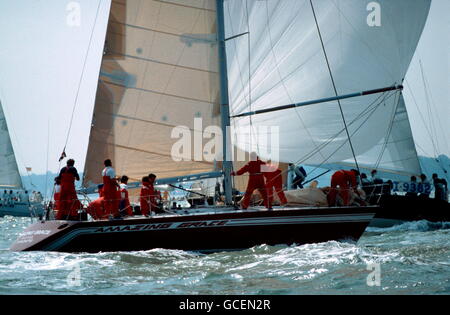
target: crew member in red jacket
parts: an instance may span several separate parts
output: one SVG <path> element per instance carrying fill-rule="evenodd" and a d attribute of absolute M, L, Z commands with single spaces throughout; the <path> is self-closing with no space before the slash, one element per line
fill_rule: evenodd
<path fill-rule="evenodd" d="M 111 160 L 109 158 L 103 162 L 105 167 L 102 172 L 103 184 L 103 192 L 105 200 L 104 205 L 105 203 L 105 211 L 107 215 L 110 215 L 115 218 L 119 217 L 119 210 L 118 187 L 118 183 L 117 183 L 115 170 L 113 169 Z"/>
<path fill-rule="evenodd" d="M 53 198 L 54 200 L 53 209 L 55 213 L 55 218 L 57 215 L 57 214 L 61 207 L 60 201 L 61 189 L 61 181 L 59 177 L 59 176 L 54 179 L 55 182 L 54 187 L 54 194 Z"/>
<path fill-rule="evenodd" d="M 353 189 L 358 194 L 357 187 L 358 183 L 357 182 L 357 176 L 359 176 L 359 171 L 355 170 L 349 170 L 351 171 L 343 170 L 339 170 L 332 175 L 331 180 L 331 188 L 330 192 L 328 196 L 329 206 L 336 206 L 336 196 L 338 192 L 342 198 L 345 207 L 349 204 L 350 194 L 350 189 Z"/>
<path fill-rule="evenodd" d="M 140 193 L 140 204 L 141 214 L 145 216 L 149 216 L 150 212 L 150 185 L 149 178 L 146 176 L 142 178 L 142 187 Z"/>
<path fill-rule="evenodd" d="M 103 184 L 102 184 L 98 186 L 98 190 L 99 198 L 89 203 L 87 210 L 88 213 L 96 220 L 103 219 L 108 217 L 108 215 L 106 215 L 104 205 L 105 205 L 104 201 L 105 201 L 103 193 Z"/>
<path fill-rule="evenodd" d="M 155 190 L 154 184 L 157 176 L 155 174 L 151 173 L 148 177 L 149 178 L 150 200 L 150 211 L 156 212 L 157 213 L 159 209 L 158 207 L 158 203 L 161 199 L 161 195 L 159 191 Z"/>
<path fill-rule="evenodd" d="M 266 164 L 259 159 L 255 152 L 250 155 L 251 160 L 246 165 L 236 172 L 231 173 L 232 176 L 241 175 L 248 172 L 249 174 L 249 179 L 246 191 L 242 200 L 241 205 L 242 209 L 247 209 L 249 205 L 251 197 L 255 189 L 258 189 L 262 196 L 264 201 L 265 206 L 269 209 L 271 209 L 271 205 L 269 199 L 266 187 L 263 173 L 261 167 Z"/>
<path fill-rule="evenodd" d="M 268 163 L 263 166 L 263 173 L 266 180 L 266 186 L 269 197 L 270 204 L 273 204 L 274 190 L 277 194 L 279 198 L 281 205 L 287 205 L 287 199 L 283 191 L 283 187 L 282 172 L 275 164 Z"/>
<path fill-rule="evenodd" d="M 80 202 L 77 197 L 75 186 L 75 180 L 79 181 L 80 178 L 76 169 L 74 166 L 75 162 L 72 158 L 67 161 L 67 166 L 61 169 L 59 176 L 61 181 L 60 206 L 58 213 L 56 218 L 57 220 L 70 219 L 78 216 L 78 211 L 82 206 Z"/>
<path fill-rule="evenodd" d="M 133 215 L 133 209 L 130 204 L 127 184 L 129 179 L 126 175 L 122 176 L 120 182 L 121 182 L 120 187 L 120 202 L 119 209 L 122 215 L 134 216 Z"/>

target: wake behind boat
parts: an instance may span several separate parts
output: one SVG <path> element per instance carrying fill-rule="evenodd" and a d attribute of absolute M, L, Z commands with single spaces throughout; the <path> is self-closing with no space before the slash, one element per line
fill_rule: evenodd
<path fill-rule="evenodd" d="M 246 249 L 258 245 L 299 244 L 323 242 L 334 240 L 358 240 L 375 214 L 377 207 L 356 208 L 352 207 L 326 208 L 279 208 L 269 211 L 264 209 L 253 209 L 245 211 L 229 208 L 199 209 L 197 214 L 183 214 L 161 215 L 148 218 L 142 216 L 120 220 L 107 220 L 91 222 L 75 221 L 47 221 L 35 223 L 26 229 L 12 246 L 10 250 L 19 251 L 37 251 L 35 250 L 75 252 L 126 251 L 146 250 L 160 248 L 205 252 Z"/>

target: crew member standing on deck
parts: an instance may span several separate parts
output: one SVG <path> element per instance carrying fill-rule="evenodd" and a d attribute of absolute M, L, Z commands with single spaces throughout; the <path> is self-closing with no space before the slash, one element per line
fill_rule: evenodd
<path fill-rule="evenodd" d="M 55 212 L 55 217 L 57 213 L 59 211 L 60 211 L 61 206 L 60 202 L 61 188 L 61 181 L 59 176 L 54 179 L 54 193 L 53 198 L 54 200 L 53 209 Z"/>
<path fill-rule="evenodd" d="M 4 192 L 2 196 L 2 204 L 5 208 L 8 204 L 8 195 L 7 190 L 4 190 Z"/>
<path fill-rule="evenodd" d="M 80 202 L 78 199 L 75 187 L 75 180 L 79 181 L 80 179 L 79 175 L 76 168 L 74 166 L 75 162 L 72 158 L 67 161 L 67 166 L 61 169 L 59 176 L 61 182 L 60 203 L 60 208 L 57 215 L 56 219 L 59 220 L 67 219 L 71 217 L 76 217 L 78 214 L 78 210 L 82 207 Z"/>
<path fill-rule="evenodd" d="M 140 193 L 140 204 L 141 214 L 145 216 L 149 216 L 150 212 L 150 183 L 149 178 L 146 176 L 142 178 L 142 187 Z"/>
<path fill-rule="evenodd" d="M 331 188 L 330 192 L 328 196 L 329 206 L 336 206 L 336 200 L 337 192 L 342 198 L 345 207 L 349 204 L 350 197 L 350 189 L 354 190 L 354 191 L 359 197 L 359 193 L 357 189 L 357 176 L 359 176 L 359 171 L 355 170 L 348 171 L 346 170 L 339 170 L 332 175 L 331 180 Z"/>
<path fill-rule="evenodd" d="M 157 213 L 159 212 L 159 205 L 158 207 L 159 202 L 161 199 L 161 195 L 159 191 L 155 190 L 154 183 L 155 185 L 156 177 L 158 177 L 154 174 L 152 173 L 148 175 L 149 180 L 150 198 L 150 211 Z"/>
<path fill-rule="evenodd" d="M 130 204 L 127 184 L 129 179 L 129 178 L 125 175 L 121 177 L 120 184 L 120 203 L 119 208 L 122 215 L 134 216 L 133 215 L 133 209 Z"/>
<path fill-rule="evenodd" d="M 119 211 L 118 188 L 118 184 L 116 180 L 116 174 L 114 169 L 113 169 L 111 160 L 108 159 L 103 162 L 105 167 L 102 172 L 103 184 L 103 193 L 105 200 L 104 205 L 105 203 L 105 211 L 107 215 L 111 215 L 114 219 L 119 217 Z"/>
<path fill-rule="evenodd" d="M 250 161 L 246 165 L 236 172 L 231 173 L 232 176 L 241 175 L 248 172 L 250 176 L 249 177 L 248 185 L 245 194 L 241 203 L 242 209 L 247 209 L 249 205 L 251 197 L 255 189 L 258 189 L 262 196 L 264 201 L 265 206 L 269 209 L 271 209 L 271 207 L 265 183 L 264 176 L 261 167 L 267 163 L 260 160 L 256 153 L 252 152 L 250 155 Z"/>
<path fill-rule="evenodd" d="M 283 191 L 283 187 L 282 172 L 277 166 L 271 163 L 268 163 L 262 167 L 264 171 L 263 173 L 266 180 L 266 186 L 269 197 L 269 201 L 271 205 L 273 204 L 274 192 L 278 195 L 281 205 L 286 205 L 287 201 L 286 197 Z"/>

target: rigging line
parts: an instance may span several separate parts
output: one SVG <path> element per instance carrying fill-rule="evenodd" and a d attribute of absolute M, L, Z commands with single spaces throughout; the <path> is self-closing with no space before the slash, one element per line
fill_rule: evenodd
<path fill-rule="evenodd" d="M 431 109 L 430 100 L 428 93 L 427 85 L 426 84 L 423 70 L 423 66 L 421 60 L 419 60 L 419 64 L 420 64 L 422 78 L 424 89 L 427 107 L 428 118 L 432 136 L 434 140 L 436 145 L 435 156 L 439 155 L 438 154 L 439 149 L 439 145 L 437 137 L 437 134 L 433 122 Z"/>
<path fill-rule="evenodd" d="M 296 20 L 298 15 L 305 4 L 300 8 L 293 14 L 293 18 L 287 23 L 288 27 L 279 35 L 275 43 L 271 43 L 272 49 L 277 46 L 283 37 L 286 32 L 290 29 Z M 265 78 L 256 84 L 256 87 L 258 87 L 266 82 L 273 72 L 279 69 L 274 68 L 265 74 Z M 259 93 L 259 96 L 253 101 L 259 100 L 271 91 L 279 86 L 279 82 L 273 85 L 270 89 L 262 93 Z M 266 3 L 266 16 L 267 16 L 266 20 L 269 21 L 274 15 L 276 10 L 271 10 L 273 11 L 270 15 L 268 12 L 267 1 Z M 263 37 L 264 32 L 261 32 L 260 36 L 254 41 L 257 43 L 264 42 L 265 38 Z M 284 80 L 290 76 L 298 70 L 303 64 L 302 64 L 284 77 L 280 81 L 280 82 Z M 266 54 L 260 61 L 260 65 L 267 62 L 268 57 L 269 59 L 269 54 Z M 234 110 L 239 112 L 248 107 L 248 104 L 244 104 L 247 106 L 242 109 L 242 105 Z M 257 73 L 261 69 L 257 66 L 253 71 L 252 76 Z M 269 34 L 270 36 L 270 29 L 271 28 L 267 27 Z M 286 59 L 287 57 L 282 58 Z"/>
<path fill-rule="evenodd" d="M 374 103 L 371 104 L 367 109 L 351 122 L 351 124 L 352 124 L 358 120 L 367 113 L 368 115 L 364 120 L 359 126 L 353 134 L 357 134 L 355 133 L 360 130 L 364 124 L 365 124 L 381 105 L 382 104 L 387 100 L 391 98 L 394 94 L 388 95 L 390 96 L 385 95 L 385 97 L 373 108 L 371 108 Z M 347 143 L 345 142 L 340 146 L 333 152 L 329 155 L 327 159 L 326 159 L 315 168 L 314 171 L 321 167 L 327 161 L 338 151 Z M 337 134 L 336 133 L 335 138 L 339 136 L 339 134 L 343 132 L 343 130 L 342 130 Z M 326 145 L 332 141 L 331 139 Z M 302 162 L 306 161 L 306 159 L 305 158 Z"/>
<path fill-rule="evenodd" d="M 368 116 L 359 126 L 354 132 L 352 135 L 356 134 L 362 127 L 370 118 L 376 111 L 387 99 L 391 98 L 393 94 L 389 95 L 391 96 L 386 96 L 383 100 L 376 105 L 376 107 L 370 110 L 371 112 Z M 337 152 L 347 143 L 348 139 L 344 142 L 334 151 L 321 163 L 314 168 L 313 171 L 317 170 L 317 169 L 321 168 L 321 166 L 325 164 L 326 160 L 327 161 Z M 352 123 L 356 121 L 356 119 L 352 122 Z M 340 134 L 343 130 L 339 133 Z M 337 133 L 336 138 L 338 135 Z M 301 163 L 305 161 L 300 162 Z"/>
<path fill-rule="evenodd" d="M 249 106 L 251 112 L 252 110 L 252 96 L 251 91 L 252 93 L 251 76 L 251 42 L 250 21 L 248 5 L 248 0 L 245 0 L 246 12 L 247 27 L 248 31 L 247 37 L 248 51 L 248 89 Z M 250 150 L 253 151 L 252 146 L 253 148 L 253 135 L 257 136 L 257 133 L 254 128 L 255 128 L 253 124 L 253 117 L 250 117 Z M 259 143 L 258 139 L 255 139 L 256 145 L 256 150 L 259 155 Z"/>
<path fill-rule="evenodd" d="M 356 134 L 362 127 L 385 101 L 395 95 L 395 93 L 388 96 L 386 94 L 382 101 L 381 101 L 373 108 L 369 110 L 376 101 L 371 104 L 350 123 L 352 124 L 357 121 L 360 117 L 364 116 L 366 112 L 370 113 L 353 133 L 352 135 Z M 317 170 L 337 152 L 345 145 L 348 143 L 348 139 L 343 143 L 325 159 L 310 172 L 310 174 Z M 295 165 L 299 164 L 303 164 L 308 158 L 316 154 L 317 152 L 309 156 L 304 157 L 294 162 Z M 338 133 L 326 143 L 322 146 L 324 147 L 341 134 L 344 130 L 343 129 Z M 280 174 L 280 175 L 288 172 L 290 170 L 286 170 Z M 380 98 L 378 96 L 377 100 Z"/>
<path fill-rule="evenodd" d="M 295 163 L 303 162 L 317 154 L 317 153 L 328 145 L 344 131 L 344 129 L 342 129 L 322 144 L 315 150 L 312 151 L 301 158 Z M 360 113 L 351 123 L 352 124 L 364 116 L 368 113 L 375 110 L 382 104 L 384 100 L 389 98 L 392 96 L 386 97 L 385 95 L 385 98 L 377 104 L 375 103 L 384 95 L 379 95 L 376 100 Z M 375 109 L 371 107 L 375 104 Z"/>
<path fill-rule="evenodd" d="M 435 101 L 434 101 L 432 93 L 429 82 L 426 75 L 425 71 L 422 67 L 422 74 L 426 90 L 426 92 L 428 91 L 427 95 L 429 94 L 430 99 L 432 103 L 429 104 L 432 117 L 431 117 L 433 121 L 437 120 L 439 126 L 435 126 L 436 130 L 435 128 L 436 135 L 437 137 L 437 127 L 439 127 L 442 134 L 445 134 L 445 130 L 442 126 L 441 120 L 439 115 L 438 115 L 436 110 L 434 112 L 432 108 L 436 109 L 436 105 Z M 449 149 L 448 144 L 445 140 L 444 142 L 444 146 L 448 151 Z M 437 153 L 441 152 L 439 149 L 440 149 L 438 140 L 440 139 L 438 137 L 436 140 L 438 144 L 438 147 L 439 152 Z M 422 63 L 420 59 L 421 65 Z M 436 116 L 434 115 L 432 114 L 436 114 Z"/>
<path fill-rule="evenodd" d="M 378 157 L 375 164 L 375 169 L 378 169 L 385 152 L 388 144 L 389 144 L 389 138 L 392 132 L 398 107 L 399 106 L 401 93 L 400 92 L 397 102 L 394 103 L 396 104 L 393 108 L 393 112 L 389 126 L 387 134 L 385 137 L 385 140 L 383 144 L 382 148 Z"/>
<path fill-rule="evenodd" d="M 50 133 L 50 120 L 48 117 L 48 121 L 47 128 L 48 126 L 47 133 L 47 151 L 46 168 L 45 187 L 45 195 L 44 200 L 47 201 L 48 199 L 48 182 L 49 164 L 49 151 Z"/>
<path fill-rule="evenodd" d="M 310 0 L 311 7 L 316 25 L 321 43 L 323 51 L 331 79 L 336 96 L 339 96 L 336 86 L 329 61 L 324 44 L 320 29 L 314 8 L 312 0 Z M 338 100 L 338 104 L 345 128 L 348 139 L 349 144 L 353 155 L 356 167 L 359 172 L 359 167 L 356 156 L 355 151 L 353 146 L 348 128 L 343 111 L 340 100 Z"/>
<path fill-rule="evenodd" d="M 356 130 L 353 134 L 356 134 L 361 128 L 370 118 L 375 112 L 384 102 L 392 97 L 396 93 L 391 93 L 390 95 L 383 94 L 379 96 L 365 109 L 354 119 L 349 124 L 353 124 L 367 113 L 368 115 Z M 317 149 L 296 161 L 292 164 L 301 164 L 311 157 L 318 153 L 318 151 L 325 147 L 329 144 L 336 138 L 345 130 L 342 129 Z M 317 166 L 313 170 L 311 173 L 322 167 L 321 166 L 327 161 L 338 151 L 346 144 L 348 140 L 342 143 L 342 144 Z M 377 104 L 375 103 L 384 95 L 384 98 Z M 286 173 L 290 170 L 286 170 L 280 174 Z M 371 107 L 376 104 L 374 108 Z"/>
<path fill-rule="evenodd" d="M 292 104 L 294 101 L 285 83 L 285 79 L 287 79 L 293 72 L 282 78 L 283 77 L 278 66 L 279 62 L 274 51 L 275 46 L 276 46 L 284 35 L 287 30 L 292 27 L 292 26 L 295 21 L 296 17 L 299 12 L 306 4 L 305 2 L 293 16 L 295 17 L 290 21 L 288 29 L 286 28 L 275 43 L 274 46 L 270 25 L 268 22 L 270 17 L 269 12 L 267 1 L 265 7 L 266 7 L 267 25 L 268 33 L 271 46 L 271 50 L 273 57 L 276 61 L 275 67 L 277 72 L 281 79 L 281 83 Z M 312 135 L 301 116 L 298 109 L 295 110 L 296 115 L 312 142 L 315 148 L 319 147 L 318 146 Z M 320 150 L 319 153 L 323 158 L 323 156 Z M 296 68 L 294 71 L 298 70 L 300 68 Z M 249 111 L 252 111 L 251 107 Z M 270 89 L 271 90 L 274 88 Z"/>
<path fill-rule="evenodd" d="M 339 12 L 341 16 L 345 19 L 349 26 L 352 28 L 356 35 L 357 39 L 358 39 L 367 47 L 369 51 L 377 61 L 380 67 L 382 67 L 390 77 L 393 81 L 395 81 L 395 77 L 391 71 L 381 60 L 369 43 L 364 39 L 367 37 L 362 34 L 360 34 L 360 32 L 357 27 L 354 26 L 341 9 L 336 3 L 335 0 L 330 1 L 336 8 Z M 379 47 L 380 45 L 378 42 L 377 44 L 372 46 L 374 46 Z M 389 59 L 387 56 L 383 56 L 385 59 Z M 377 53 L 381 54 L 381 51 Z"/>
<path fill-rule="evenodd" d="M 241 66 L 238 53 L 237 45 L 235 40 L 233 40 L 232 43 L 233 43 L 235 52 L 234 57 L 237 63 L 239 71 L 239 77 L 242 88 L 243 91 L 245 87 L 244 85 L 243 74 L 242 76 Z M 230 5 L 227 5 L 227 11 L 230 21 L 233 21 L 230 10 Z M 233 25 L 233 23 L 230 23 L 230 25 L 231 33 L 234 34 L 235 33 Z M 248 102 L 247 101 L 244 96 L 244 102 Z M 247 103 L 246 106 L 249 106 Z"/>
<path fill-rule="evenodd" d="M 64 152 L 69 140 L 71 130 L 73 123 L 74 116 L 78 101 L 79 94 L 86 67 L 87 61 L 92 43 L 93 36 L 97 22 L 101 4 L 103 0 L 99 0 L 99 1 L 94 22 L 90 36 L 89 42 L 84 61 L 81 74 L 79 81 L 76 95 L 70 120 L 69 127 L 64 147 L 63 152 Z"/>
<path fill-rule="evenodd" d="M 425 120 L 424 116 L 421 111 L 418 105 L 417 101 L 411 88 L 408 81 L 406 80 L 405 79 L 406 85 L 407 87 L 413 100 L 420 117 L 424 127 L 427 132 L 434 149 L 436 152 L 436 150 L 433 138 L 429 129 L 429 127 Z"/>

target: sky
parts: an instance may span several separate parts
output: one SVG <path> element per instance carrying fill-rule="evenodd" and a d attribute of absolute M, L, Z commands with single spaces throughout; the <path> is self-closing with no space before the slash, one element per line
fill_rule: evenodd
<path fill-rule="evenodd" d="M 94 102 L 108 16 L 110 0 L 0 0 L 0 97 L 7 120 L 20 172 L 25 175 L 25 167 L 31 167 L 33 173 L 42 174 L 48 171 L 57 172 L 59 166 L 58 159 L 66 143 L 72 112 L 75 113 L 66 151 L 67 155 L 75 159 L 79 170 L 83 169 L 87 149 Z M 428 20 L 417 50 L 406 78 L 404 95 L 419 155 L 432 157 L 439 154 L 450 155 L 450 128 L 448 128 L 450 115 L 450 15 L 450 0 L 433 0 Z M 79 7 L 80 19 L 72 19 Z M 423 76 L 426 81 L 427 91 L 424 87 Z M 82 67 L 86 59 L 85 71 Z"/>

